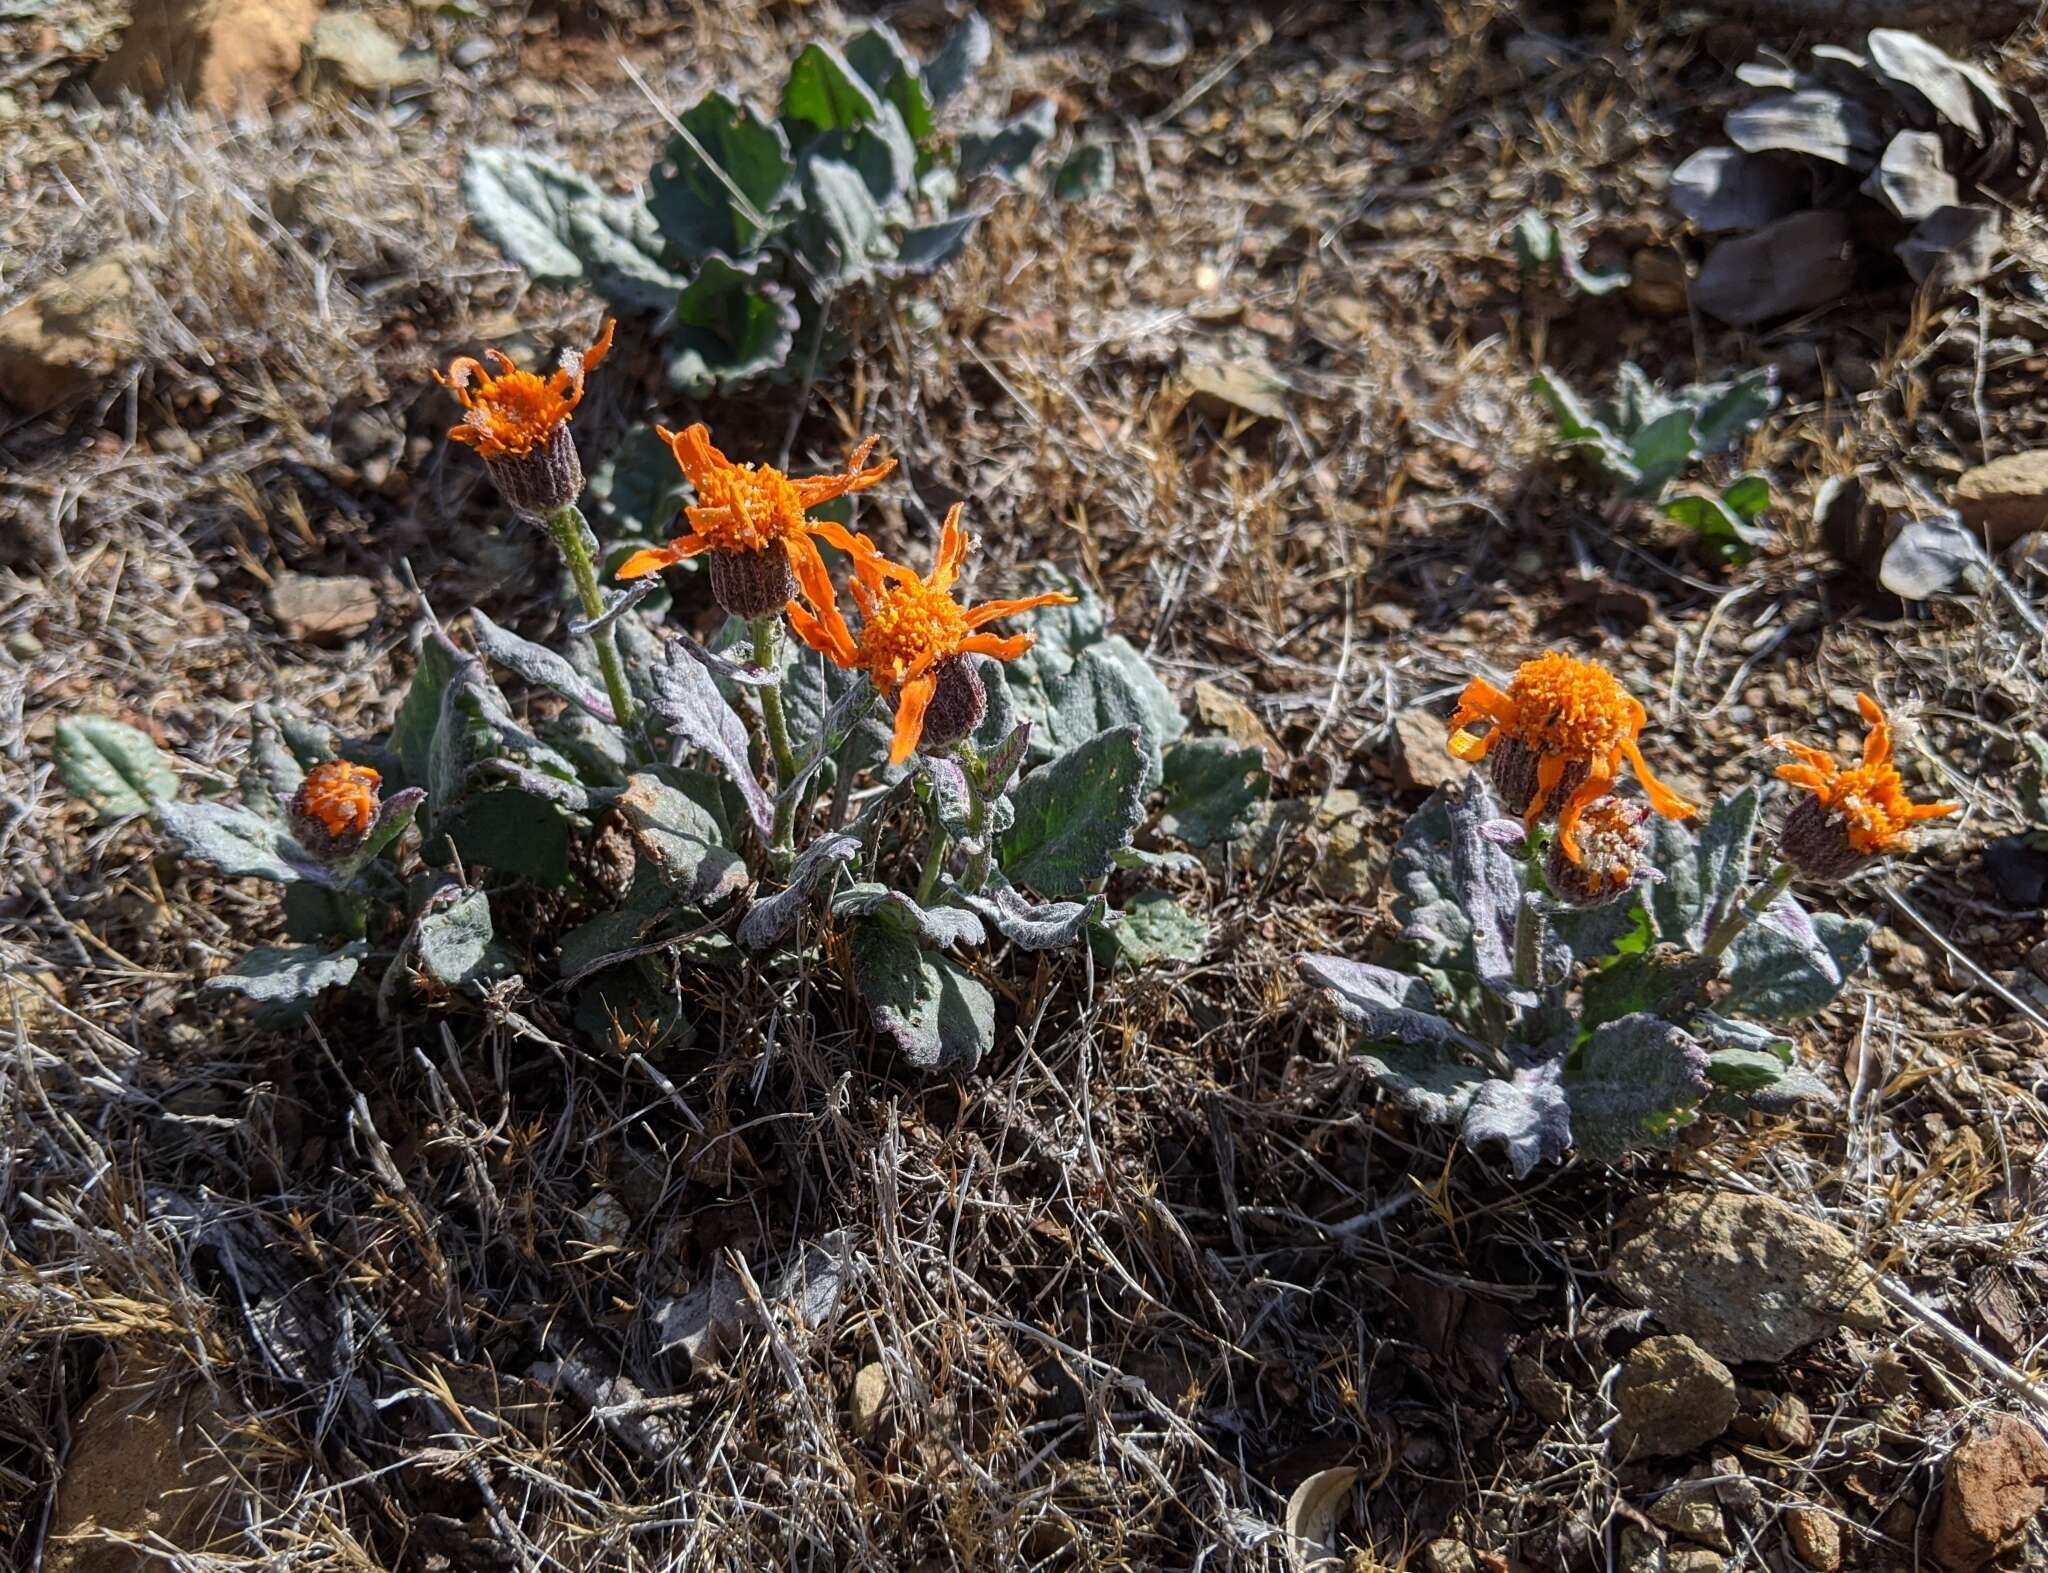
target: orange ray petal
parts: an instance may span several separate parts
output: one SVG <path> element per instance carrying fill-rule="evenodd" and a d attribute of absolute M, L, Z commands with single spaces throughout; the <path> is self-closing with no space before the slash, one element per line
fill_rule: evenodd
<path fill-rule="evenodd" d="M 445 375 L 437 369 L 431 373 L 441 385 L 456 393 L 466 407 L 471 403 L 471 397 L 468 386 L 471 380 L 482 381 L 488 380 L 485 370 L 475 358 L 464 356 L 453 361 Z"/>
<path fill-rule="evenodd" d="M 936 678 L 928 673 L 906 682 L 900 690 L 889 763 L 894 765 L 903 763 L 916 748 L 921 738 L 925 714 L 936 687 Z"/>
<path fill-rule="evenodd" d="M 1653 809 L 1664 817 L 1678 820 L 1689 819 L 1697 813 L 1697 807 L 1680 797 L 1662 784 L 1648 766 L 1635 739 L 1625 739 L 1621 748 Z"/>
<path fill-rule="evenodd" d="M 710 543 L 700 537 L 689 536 L 678 538 L 659 548 L 644 548 L 635 552 L 620 565 L 615 574 L 617 580 L 635 579 L 679 563 L 708 549 Z"/>
<path fill-rule="evenodd" d="M 1561 783 L 1568 764 L 1562 755 L 1548 754 L 1539 757 L 1536 780 L 1536 787 L 1524 815 L 1525 823 L 1533 826 L 1548 804 L 1552 793 Z M 1576 854 L 1568 853 L 1576 861 Z"/>
<path fill-rule="evenodd" d="M 1494 729 L 1482 736 L 1461 728 L 1450 736 L 1447 743 L 1448 750 L 1453 757 L 1469 763 L 1475 763 L 1483 759 L 1491 745 L 1501 734 Z"/>
<path fill-rule="evenodd" d="M 1837 763 L 1831 754 L 1824 750 L 1810 746 L 1789 738 L 1772 738 L 1771 745 L 1793 754 L 1799 760 L 1824 778 L 1832 778 L 1838 771 Z"/>
<path fill-rule="evenodd" d="M 958 648 L 960 652 L 984 655 L 1003 661 L 1015 660 L 1035 643 L 1035 636 L 1029 632 L 1006 637 L 988 633 L 972 633 L 962 640 Z"/>
<path fill-rule="evenodd" d="M 1867 766 L 1881 765 L 1889 762 L 1892 756 L 1892 733 L 1890 725 L 1880 708 L 1866 695 L 1858 694 L 1858 706 L 1869 728 L 1863 747 L 1863 763 Z"/>
<path fill-rule="evenodd" d="M 1825 793 L 1829 779 L 1828 774 L 1810 764 L 1784 764 L 1777 767 L 1774 773 L 1778 779 L 1818 794 Z"/>
<path fill-rule="evenodd" d="M 1063 592 L 1052 592 L 1019 599 L 999 600 L 982 603 L 968 610 L 966 617 L 966 626 L 971 629 L 979 628 L 992 621 L 1043 606 L 1073 604 L 1077 598 Z"/>
<path fill-rule="evenodd" d="M 1946 817 L 1961 812 L 1962 804 L 1955 802 L 1936 802 L 1924 804 L 1907 804 L 1905 810 L 1905 817 L 1911 822 Z"/>
<path fill-rule="evenodd" d="M 703 478 L 718 470 L 735 468 L 731 460 L 710 442 L 708 427 L 699 421 L 677 433 L 657 426 L 657 435 L 670 446 L 672 454 L 685 475 L 695 485 L 701 485 Z"/>
<path fill-rule="evenodd" d="M 1560 846 L 1569 860 L 1576 864 L 1582 861 L 1575 831 L 1585 808 L 1608 792 L 1613 784 L 1613 771 L 1596 768 L 1567 800 L 1559 817 L 1558 833 Z"/>
<path fill-rule="evenodd" d="M 942 527 L 941 539 L 932 572 L 926 582 L 932 589 L 948 590 L 955 582 L 972 542 L 959 524 L 965 504 L 956 502 L 949 510 Z"/>
<path fill-rule="evenodd" d="M 1488 719 L 1498 722 L 1512 721 L 1516 709 L 1508 696 L 1482 677 L 1472 677 L 1464 688 L 1448 725 L 1455 731 L 1478 719 Z"/>

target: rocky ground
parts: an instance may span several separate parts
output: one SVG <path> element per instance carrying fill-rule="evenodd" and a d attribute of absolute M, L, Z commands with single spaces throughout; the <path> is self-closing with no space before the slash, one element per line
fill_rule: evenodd
<path fill-rule="evenodd" d="M 830 6 L 455 5 L 323 11 L 311 0 L 0 1 L 0 569 L 4 1030 L 0 1132 L 0 1565 L 89 1573 L 167 1561 L 200 1568 L 1290 1567 L 1316 1542 L 1351 1568 L 1969 1569 L 2042 1565 L 2048 1313 L 2043 805 L 2038 530 L 2048 522 L 2048 251 L 2032 207 L 2015 205 L 1981 283 L 1928 293 L 1873 265 L 1840 298 L 1737 331 L 1688 297 L 1703 248 L 1665 200 L 1670 171 L 1745 97 L 1732 66 L 1813 41 L 1763 23 L 1512 6 L 999 4 L 990 114 L 1050 93 L 1062 133 L 1115 148 L 1114 186 L 1085 204 L 1017 190 L 928 295 L 929 327 L 891 318 L 800 408 L 786 387 L 698 404 L 665 392 L 647 348 L 624 342 L 577 420 L 587 454 L 651 411 L 820 456 L 876 430 L 919 493 L 973 497 L 989 581 L 1040 557 L 1076 566 L 1206 721 L 1265 750 L 1279 799 L 1260 852 L 1191 883 L 1217 934 L 1202 962 L 1115 981 L 962 1084 L 907 1080 L 864 1033 L 800 1023 L 775 1045 L 706 992 L 696 1042 L 652 1060 L 551 1031 L 548 1000 L 395 1030 L 351 1018 L 265 1035 L 198 985 L 278 921 L 261 889 L 178 873 L 142 825 L 96 828 L 50 774 L 56 721 L 98 711 L 143 725 L 199 776 L 233 779 L 253 702 L 282 694 L 359 734 L 386 726 L 409 665 L 415 591 L 542 637 L 561 625 L 554 565 L 443 439 L 450 408 L 427 369 L 482 346 L 586 343 L 597 305 L 529 284 L 465 225 L 454 174 L 466 144 L 518 140 L 625 188 L 667 135 L 663 110 L 717 83 L 757 94 L 801 43 L 847 25 Z M 1526 1184 L 1381 1104 L 1287 964 L 1303 948 L 1362 954 L 1389 931 L 1385 860 L 1406 814 L 1449 772 L 1443 718 L 1459 685 L 1556 644 L 1606 660 L 1650 706 L 1652 755 L 1680 789 L 1712 794 L 1766 771 L 1777 731 L 1852 748 L 1853 693 L 1878 692 L 1900 718 L 1908 780 L 1966 808 L 1846 900 L 1880 922 L 1874 970 L 1801 1032 L 1800 1052 L 1840 1100 L 1797 1117 L 1698 1125 L 1668 1158 L 1544 1170 Z M 1767 473 L 1770 541 L 1743 565 L 1716 563 L 1684 527 L 1566 463 L 1528 381 L 1542 363 L 1599 390 L 1625 358 L 1671 384 L 1775 366 L 1783 402 L 1701 481 Z M 1955 506 L 2001 567 L 1903 599 L 1879 556 L 1898 521 Z M 1602 296 L 1517 265 L 1513 231 L 1530 209 L 1572 220 L 1588 267 L 1632 276 Z M 2043 34 L 1949 42 L 2040 95 Z M 949 8 L 920 2 L 890 13 L 925 48 Z"/>

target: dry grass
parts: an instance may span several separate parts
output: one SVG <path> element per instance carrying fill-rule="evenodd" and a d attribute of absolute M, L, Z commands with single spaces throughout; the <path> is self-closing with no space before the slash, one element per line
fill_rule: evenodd
<path fill-rule="evenodd" d="M 426 364 L 517 328 L 550 345 L 588 325 L 589 303 L 528 291 L 457 223 L 452 166 L 464 139 L 519 135 L 629 180 L 660 122 L 601 46 L 506 48 L 478 87 L 452 76 L 414 123 L 333 105 L 263 132 L 157 116 L 47 114 L 0 129 L 5 165 L 48 171 L 12 197 L 2 308 L 54 269 L 121 244 L 153 257 L 134 367 L 97 407 L 0 431 L 15 569 L 0 585 L 7 1010 L 0 1037 L 0 1563 L 55 1568 L 53 1483 L 92 1438 L 84 1396 L 117 1383 L 144 1412 L 206 1416 L 181 1434 L 213 1533 L 181 1537 L 184 1568 L 1286 1568 L 1285 1497 L 1312 1470 L 1355 1464 L 1354 1567 L 1410 1567 L 1445 1533 L 1535 1568 L 1600 1563 L 1679 1467 L 1609 1464 L 1610 1383 L 1635 1318 L 1603 1285 L 1612 1219 L 1633 1194 L 1679 1184 L 1753 1186 L 1833 1220 L 1899 1282 L 2030 1370 L 2044 1339 L 2042 1046 L 2026 955 L 2039 917 L 2001 907 L 1969 849 L 2019 822 L 2011 766 L 2042 702 L 2041 637 L 2006 595 L 1914 613 L 1870 597 L 1802 537 L 1813 484 L 1857 464 L 1928 475 L 2037 438 L 2040 373 L 2024 358 L 1977 377 L 1948 350 L 1983 311 L 2001 336 L 2048 327 L 2011 277 L 1959 302 L 1881 296 L 1763 341 L 1524 286 L 1503 240 L 1524 205 L 1583 215 L 1618 257 L 1671 236 L 1647 179 L 1718 90 L 1687 38 L 1648 33 L 1532 84 L 1501 60 L 1510 6 L 1385 11 L 1306 3 L 1273 20 L 1197 6 L 1191 55 L 1165 71 L 1129 62 L 1137 19 L 1072 11 L 1017 23 L 1000 89 L 1053 89 L 1119 145 L 1117 190 L 1080 209 L 1019 193 L 936 295 L 937 324 L 885 318 L 857 363 L 794 410 L 787 392 L 666 411 L 823 457 L 870 429 L 905 463 L 876 528 L 920 551 L 952 496 L 972 496 L 987 539 L 981 582 L 1044 555 L 1080 565 L 1180 689 L 1211 679 L 1252 702 L 1282 743 L 1289 798 L 1356 791 L 1361 865 L 1383 858 L 1408 807 L 1388 764 L 1392 718 L 1554 640 L 1601 652 L 1649 699 L 1674 776 L 1717 789 L 1759 772 L 1771 730 L 1829 731 L 1817 704 L 1871 685 L 1916 716 L 1913 767 L 1969 813 L 1893 880 L 1930 935 L 1869 889 L 1853 899 L 1894 920 L 1873 974 L 1804 1034 L 1804 1051 L 1845 1093 L 1842 1112 L 1705 1131 L 1670 1161 L 1550 1171 L 1526 1187 L 1384 1109 L 1288 981 L 1294 950 L 1364 947 L 1384 925 L 1380 893 L 1349 894 L 1325 829 L 1287 836 L 1266 867 L 1217 868 L 1194 890 L 1218 928 L 1208 962 L 1132 981 L 1059 957 L 993 977 L 1020 1029 L 965 1083 L 906 1080 L 825 975 L 783 981 L 682 969 L 695 1040 L 651 1055 L 574 1033 L 559 989 L 508 987 L 478 1016 L 325 1015 L 308 1035 L 262 1035 L 196 986 L 277 921 L 265 891 L 177 873 L 139 827 L 97 830 L 63 801 L 47 765 L 56 717 L 103 709 L 149 724 L 197 776 L 233 777 L 252 701 L 280 692 L 362 734 L 386 723 L 406 664 L 401 560 L 445 612 L 474 602 L 536 634 L 560 617 L 542 550 L 498 521 L 470 466 L 445 460 Z M 1784 1509 L 1820 1504 L 1869 1567 L 1914 1566 L 1937 1463 L 1968 1415 L 2018 1400 L 1949 1334 L 1902 1317 L 1885 1338 L 1842 1338 L 1744 1381 L 1811 1406 L 1815 1441 L 1727 1454 L 1752 1488 L 1739 1566 L 1782 1555 Z M 1667 524 L 1610 507 L 1551 466 L 1525 377 L 1545 357 L 1596 386 L 1625 354 L 1678 381 L 1776 357 L 1789 395 L 1748 457 L 1773 467 L 1789 543 L 1732 575 L 1701 566 Z M 763 74 L 833 13 L 733 8 L 623 45 L 661 91 Z M 388 612 L 351 650 L 295 648 L 264 612 L 263 589 L 282 570 L 372 574 Z M 1189 404 L 1175 374 L 1189 355 L 1259 352 L 1289 381 L 1288 420 L 1221 419 Z M 593 451 L 639 416 L 653 378 L 625 356 L 578 424 Z M 708 1287 L 729 1307 L 723 1348 L 677 1346 L 663 1307 Z M 848 1394 L 871 1365 L 888 1390 L 877 1426 L 856 1430 Z M 537 909 L 523 976 L 542 980 L 564 912 Z"/>

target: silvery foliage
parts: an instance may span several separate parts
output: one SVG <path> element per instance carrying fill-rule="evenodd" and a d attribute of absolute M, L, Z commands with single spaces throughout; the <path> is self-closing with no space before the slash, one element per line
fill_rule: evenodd
<path fill-rule="evenodd" d="M 1435 793 L 1406 826 L 1391 869 L 1401 936 L 1390 966 L 1309 954 L 1296 967 L 1356 1034 L 1355 1061 L 1397 1105 L 1423 1121 L 1455 1127 L 1470 1147 L 1499 1146 L 1517 1177 L 1573 1151 L 1608 1162 L 1630 1151 L 1663 1147 L 1702 1113 L 1753 1107 L 1777 1112 L 1827 1092 L 1796 1060 L 1786 1024 L 1826 1007 L 1864 963 L 1870 924 L 1807 909 L 1787 891 L 1777 894 L 1718 955 L 1707 955 L 1711 936 L 1753 899 L 1752 846 L 1758 824 L 1758 794 L 1749 787 L 1717 803 L 1695 826 L 1655 819 L 1646 879 L 1628 895 L 1595 907 L 1572 907 L 1547 893 L 1535 849 L 1501 812 L 1485 779 L 1476 776 Z"/>

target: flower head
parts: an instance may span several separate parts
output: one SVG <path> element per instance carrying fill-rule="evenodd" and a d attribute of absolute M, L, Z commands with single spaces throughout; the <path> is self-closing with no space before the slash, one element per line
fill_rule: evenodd
<path fill-rule="evenodd" d="M 374 769 L 339 760 L 320 763 L 307 772 L 294 794 L 289 809 L 292 832 L 301 845 L 320 858 L 330 860 L 347 856 L 361 845 L 375 824 L 379 813 L 380 774 Z"/>
<path fill-rule="evenodd" d="M 698 497 L 684 512 L 690 530 L 661 547 L 637 551 L 618 568 L 619 579 L 636 579 L 702 553 L 712 553 L 713 594 L 732 614 L 753 619 L 778 610 L 795 595 L 794 573 L 807 561 L 824 570 L 814 536 L 858 558 L 875 554 L 872 543 L 830 520 L 810 519 L 808 510 L 839 497 L 871 489 L 895 469 L 895 460 L 865 465 L 877 439 L 871 437 L 858 446 L 839 473 L 796 479 L 769 465 L 736 464 L 710 442 L 709 431 L 701 422 L 676 433 L 657 428 Z"/>
<path fill-rule="evenodd" d="M 1564 856 L 1575 864 L 1583 860 L 1576 829 L 1587 806 L 1608 793 L 1626 761 L 1656 812 L 1670 819 L 1688 819 L 1696 810 L 1654 778 L 1636 742 L 1647 717 L 1644 709 L 1604 667 L 1553 651 L 1520 666 L 1505 693 L 1479 677 L 1468 682 L 1451 721 L 1450 753 L 1471 763 L 1490 756 L 1490 773 L 1507 809 L 1532 826 L 1554 812 Z M 1493 723 L 1482 736 L 1466 729 L 1480 719 Z"/>
<path fill-rule="evenodd" d="M 980 631 L 991 621 L 1042 606 L 1073 603 L 1074 596 L 1057 592 L 963 607 L 952 591 L 971 541 L 959 523 L 963 505 L 955 504 L 946 517 L 934 569 L 925 577 L 870 550 L 855 553 L 851 591 L 863 617 L 857 635 L 840 612 L 830 578 L 815 550 L 797 559 L 797 571 L 806 605 L 792 601 L 787 612 L 797 635 L 844 670 L 863 672 L 897 703 L 890 763 L 900 763 L 920 746 L 936 749 L 960 741 L 980 720 L 980 680 L 963 658 L 975 654 L 1010 661 L 1032 647 L 1032 634 L 1006 636 Z"/>
<path fill-rule="evenodd" d="M 1662 877 L 1648 859 L 1648 804 L 1635 800 L 1606 795 L 1584 807 L 1576 833 L 1581 855 L 1576 861 L 1565 856 L 1561 839 L 1551 845 L 1546 857 L 1545 877 L 1554 896 L 1579 908 L 1604 905 Z"/>
<path fill-rule="evenodd" d="M 1778 766 L 1777 777 L 1808 792 L 1788 817 L 1778 844 L 1782 858 L 1813 879 L 1841 879 L 1877 857 L 1906 849 L 1913 824 L 1958 813 L 1960 805 L 1952 802 L 1913 803 L 1892 760 L 1892 729 L 1883 711 L 1869 695 L 1859 694 L 1856 703 L 1868 729 L 1860 764 L 1844 770 L 1829 752 L 1784 737 L 1772 739 L 1773 745 L 1794 754 L 1798 762 Z"/>
<path fill-rule="evenodd" d="M 446 373 L 434 372 L 435 378 L 454 393 L 465 409 L 464 419 L 448 431 L 449 439 L 475 447 L 507 502 L 519 511 L 544 517 L 574 503 L 582 490 L 583 473 L 567 424 L 582 398 L 586 375 L 602 361 L 611 347 L 615 322 L 609 318 L 588 351 L 563 353 L 556 371 L 547 377 L 517 368 L 505 354 L 493 347 L 483 353 L 494 369 L 489 371 L 474 357 L 458 357 Z"/>

